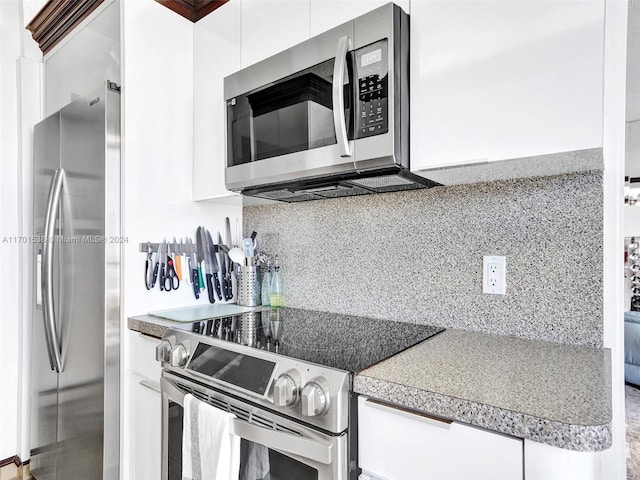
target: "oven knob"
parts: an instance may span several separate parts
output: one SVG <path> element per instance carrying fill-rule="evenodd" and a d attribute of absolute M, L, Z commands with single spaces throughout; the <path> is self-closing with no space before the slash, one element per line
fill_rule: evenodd
<path fill-rule="evenodd" d="M 171 343 L 167 340 L 162 340 L 156 347 L 156 360 L 162 362 L 168 362 L 170 358 L 171 347 Z"/>
<path fill-rule="evenodd" d="M 309 417 L 319 416 L 325 414 L 329 406 L 329 387 L 328 383 L 324 377 L 316 377 L 305 385 L 302 391 L 301 397 L 302 405 L 302 415 Z"/>
<path fill-rule="evenodd" d="M 300 376 L 296 370 L 290 370 L 278 377 L 274 385 L 274 404 L 281 407 L 288 406 L 292 406 L 297 403 L 299 394 Z"/>
<path fill-rule="evenodd" d="M 182 367 L 186 364 L 188 357 L 188 353 L 187 348 L 182 344 L 174 346 L 170 353 L 170 357 L 169 362 L 171 366 L 176 367 Z"/>

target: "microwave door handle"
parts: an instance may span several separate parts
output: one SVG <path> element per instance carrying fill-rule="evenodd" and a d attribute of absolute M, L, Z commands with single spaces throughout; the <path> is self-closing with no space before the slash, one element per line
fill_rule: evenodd
<path fill-rule="evenodd" d="M 43 316 L 45 333 L 51 368 L 59 373 L 63 371 L 60 348 L 56 324 L 53 290 L 53 258 L 55 226 L 58 215 L 58 211 L 65 173 L 64 169 L 58 168 L 51 181 L 45 214 L 43 256 L 41 267 L 43 302 Z"/>
<path fill-rule="evenodd" d="M 344 116 L 344 92 L 343 79 L 346 67 L 346 57 L 351 45 L 351 41 L 348 36 L 344 36 L 339 39 L 334 65 L 333 76 L 332 95 L 334 127 L 341 157 L 352 157 L 351 149 L 348 140 L 345 117 Z"/>
<path fill-rule="evenodd" d="M 307 439 L 295 435 L 260 427 L 236 418 L 233 422 L 232 433 L 246 440 L 262 444 L 270 448 L 276 449 L 283 452 L 293 454 L 328 465 L 332 462 L 332 446 Z M 178 404 L 184 408 L 184 402 L 185 394 L 171 382 L 162 377 L 161 382 L 161 389 L 163 393 L 167 394 L 170 400 Z"/>

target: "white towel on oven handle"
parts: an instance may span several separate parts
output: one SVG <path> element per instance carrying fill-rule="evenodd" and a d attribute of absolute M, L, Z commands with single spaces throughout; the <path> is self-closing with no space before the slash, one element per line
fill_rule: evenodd
<path fill-rule="evenodd" d="M 240 453 L 240 438 L 233 433 L 233 422 L 236 417 L 231 413 L 223 411 L 197 399 L 191 393 L 184 396 L 183 415 L 182 480 L 237 480 L 239 475 Z"/>

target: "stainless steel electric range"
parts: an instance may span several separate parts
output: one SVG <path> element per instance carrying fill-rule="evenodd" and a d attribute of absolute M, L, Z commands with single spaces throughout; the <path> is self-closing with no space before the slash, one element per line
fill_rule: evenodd
<path fill-rule="evenodd" d="M 442 331 L 439 327 L 289 308 L 273 308 L 183 325 L 167 330 L 157 349 L 157 359 L 162 362 L 163 430 L 163 480 L 181 479 L 183 398 L 188 393 L 216 407 L 235 413 L 234 432 L 241 437 L 241 480 L 344 480 L 357 478 L 357 403 L 352 393 L 353 375 Z M 269 457 L 261 459 L 261 468 L 255 468 L 253 444 L 258 444 Z"/>

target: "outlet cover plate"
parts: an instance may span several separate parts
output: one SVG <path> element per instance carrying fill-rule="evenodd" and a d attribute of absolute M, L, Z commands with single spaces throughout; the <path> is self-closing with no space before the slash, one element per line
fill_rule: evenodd
<path fill-rule="evenodd" d="M 506 256 L 483 256 L 483 293 L 506 295 Z"/>

